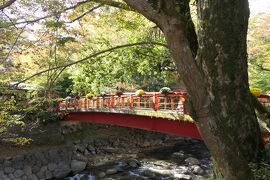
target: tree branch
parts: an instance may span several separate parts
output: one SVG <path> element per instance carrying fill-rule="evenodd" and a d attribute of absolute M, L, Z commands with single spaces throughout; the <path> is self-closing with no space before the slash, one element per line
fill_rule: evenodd
<path fill-rule="evenodd" d="M 0 6 L 0 10 L 2 10 L 8 7 L 13 4 L 16 0 L 10 0 L 8 1 L 4 4 Z"/>
<path fill-rule="evenodd" d="M 21 35 L 24 31 L 24 28 L 25 30 L 27 23 L 21 30 L 15 40 L 12 46 L 7 55 L 0 63 L 1 64 L 2 64 L 7 60 L 11 53 L 18 41 Z"/>
<path fill-rule="evenodd" d="M 160 27 L 160 21 L 161 17 L 158 11 L 157 11 L 151 7 L 151 5 L 145 0 L 124 0 L 129 6 L 135 9 L 140 13 L 144 15 L 145 17 L 156 24 Z"/>
<path fill-rule="evenodd" d="M 102 5 L 97 5 L 99 6 L 96 6 L 85 12 L 79 16 L 72 20 L 68 22 L 65 23 L 72 23 L 82 18 L 89 13 L 95 10 L 96 9 L 100 8 Z"/>
<path fill-rule="evenodd" d="M 123 3 L 111 0 L 90 0 L 90 1 L 102 4 L 103 5 L 107 5 L 113 7 L 114 7 L 125 10 L 130 11 L 134 11 L 131 7 Z"/>
<path fill-rule="evenodd" d="M 105 53 L 113 51 L 119 49 L 129 47 L 135 46 L 148 45 L 155 45 L 162 46 L 167 48 L 167 45 L 165 44 L 160 43 L 156 42 L 137 42 L 139 43 L 135 43 L 122 45 L 117 46 L 104 50 L 98 52 L 90 55 L 84 58 L 74 62 L 64 65 L 58 66 L 41 71 L 35 74 L 30 76 L 19 82 L 13 85 L 14 86 L 16 86 L 34 77 L 49 71 L 61 68 L 66 68 L 79 63 L 87 60 Z"/>
<path fill-rule="evenodd" d="M 27 24 L 25 23 L 29 24 L 32 23 L 48 18 L 52 16 L 56 16 L 59 15 L 64 12 L 69 10 L 74 9 L 80 6 L 80 5 L 90 2 L 87 0 L 85 1 L 79 2 L 73 6 L 69 7 L 66 8 L 53 14 L 51 14 L 35 19 L 24 21 L 16 22 L 12 23 L 13 27 L 14 25 L 23 24 Z M 2 27 L 0 26 L 0 28 L 4 28 Z"/>

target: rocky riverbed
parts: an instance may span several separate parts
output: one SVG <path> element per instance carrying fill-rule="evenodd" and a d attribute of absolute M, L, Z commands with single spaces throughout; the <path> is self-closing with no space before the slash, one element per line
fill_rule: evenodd
<path fill-rule="evenodd" d="M 23 179 L 27 180 L 50 179 L 82 180 L 91 179 L 115 180 L 142 179 L 158 179 L 162 180 L 179 179 L 207 179 L 213 176 L 211 166 L 210 155 L 203 142 L 197 140 L 172 136 L 140 130 L 103 125 L 88 125 L 74 124 L 71 126 L 64 126 L 60 132 L 62 133 L 61 137 L 64 144 L 54 148 L 40 150 L 29 153 L 4 158 L 0 164 L 0 179 Z"/>

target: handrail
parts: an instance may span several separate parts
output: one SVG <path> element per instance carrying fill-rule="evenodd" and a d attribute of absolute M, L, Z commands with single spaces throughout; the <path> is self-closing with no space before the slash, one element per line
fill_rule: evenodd
<path fill-rule="evenodd" d="M 67 100 L 57 102 L 57 110 L 67 110 L 80 111 L 84 110 L 85 111 L 89 109 L 113 108 L 122 109 L 138 109 L 147 110 L 151 109 L 155 111 L 176 111 L 183 114 L 188 114 L 186 106 L 185 101 L 187 94 L 179 92 L 171 93 L 165 95 L 157 92 L 149 92 L 151 93 L 146 93 L 142 96 L 138 96 L 132 93 L 119 96 L 112 94 L 107 95 L 103 97 L 98 96 L 87 99 L 89 98 L 84 97 L 67 99 Z"/>
<path fill-rule="evenodd" d="M 120 96 L 113 94 L 109 94 L 103 97 L 99 96 L 93 97 L 89 99 L 85 97 L 66 99 L 67 100 L 57 102 L 57 110 L 76 111 L 86 111 L 92 109 L 116 109 L 143 110 L 166 111 L 171 111 L 176 112 L 182 114 L 189 114 L 186 102 L 187 93 L 177 92 L 166 94 L 162 94 L 158 92 L 148 92 L 141 96 L 135 95 L 135 93 L 125 93 Z M 266 107 L 270 107 L 270 96 L 263 94 L 256 98 Z"/>

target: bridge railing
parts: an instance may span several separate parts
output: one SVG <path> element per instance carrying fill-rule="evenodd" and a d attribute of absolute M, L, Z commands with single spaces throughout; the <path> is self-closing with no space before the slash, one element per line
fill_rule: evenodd
<path fill-rule="evenodd" d="M 266 107 L 269 107 L 270 109 L 270 96 L 269 95 L 265 95 L 263 94 L 259 96 L 258 99 L 259 102 Z"/>
<path fill-rule="evenodd" d="M 79 99 L 73 98 L 62 101 L 57 103 L 57 108 L 60 110 L 72 110 L 81 111 L 83 110 L 111 108 L 118 109 L 127 109 L 136 110 L 140 109 L 143 110 L 166 111 L 176 111 L 183 114 L 188 114 L 185 102 L 186 97 L 187 93 L 174 92 L 176 93 L 171 93 L 166 95 L 159 93 L 147 93 L 141 96 L 137 96 L 134 94 L 124 94 L 120 96 L 112 95 L 108 95 L 104 97 L 94 97 L 90 98 L 82 97 Z"/>
<path fill-rule="evenodd" d="M 120 96 L 113 95 L 109 95 L 102 97 L 95 97 L 91 98 L 81 97 L 80 99 L 74 98 L 68 99 L 57 103 L 57 108 L 60 110 L 86 111 L 92 109 L 118 109 L 143 110 L 166 111 L 172 111 L 177 112 L 183 114 L 188 114 L 188 110 L 186 103 L 186 98 L 187 94 L 179 92 L 171 93 L 166 95 L 159 93 L 147 93 L 141 96 L 137 96 L 134 94 L 124 94 Z M 257 98 L 265 107 L 270 107 L 270 95 L 262 95 Z"/>

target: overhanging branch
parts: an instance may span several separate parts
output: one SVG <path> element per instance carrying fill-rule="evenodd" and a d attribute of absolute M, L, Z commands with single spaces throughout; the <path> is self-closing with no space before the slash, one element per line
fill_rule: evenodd
<path fill-rule="evenodd" d="M 139 43 L 134 43 L 121 45 L 117 46 L 104 50 L 98 52 L 90 55 L 84 58 L 74 62 L 64 65 L 58 66 L 41 71 L 35 74 L 30 76 L 19 82 L 13 85 L 14 86 L 16 86 L 20 84 L 21 83 L 25 82 L 34 77 L 42 74 L 49 71 L 61 68 L 66 68 L 71 66 L 82 62 L 92 58 L 108 52 L 111 52 L 118 49 L 129 47 L 135 46 L 150 45 L 155 45 L 162 46 L 167 48 L 167 45 L 162 43 L 154 42 L 137 42 Z"/>
<path fill-rule="evenodd" d="M 10 0 L 5 3 L 1 5 L 0 6 L 0 10 L 2 10 L 6 8 L 7 7 L 8 7 L 13 4 L 16 0 Z"/>

